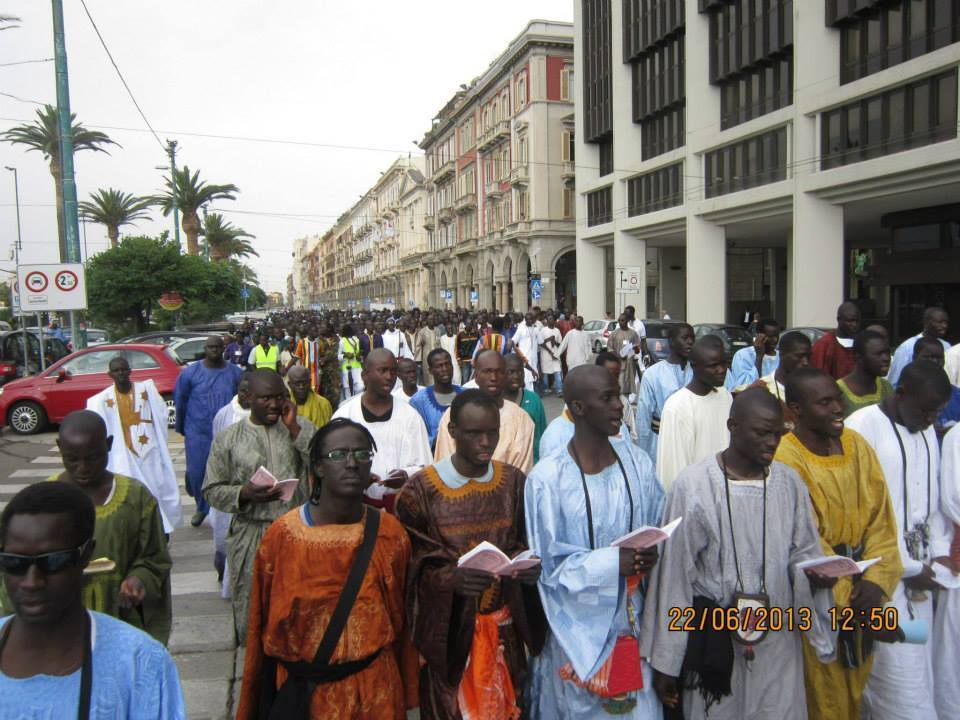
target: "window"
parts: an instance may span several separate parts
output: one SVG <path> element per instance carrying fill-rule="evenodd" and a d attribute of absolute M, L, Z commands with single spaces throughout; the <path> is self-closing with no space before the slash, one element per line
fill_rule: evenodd
<path fill-rule="evenodd" d="M 682 163 L 676 163 L 627 180 L 628 216 L 632 217 L 683 204 L 684 200 L 681 169 Z"/>
<path fill-rule="evenodd" d="M 684 11 L 684 0 L 623 0 L 623 50 L 624 62 L 630 62 L 664 39 L 682 30 L 685 22 Z"/>
<path fill-rule="evenodd" d="M 658 114 L 641 122 L 641 148 L 642 158 L 646 160 L 685 145 L 685 131 L 684 120 L 685 104 L 679 106 Z"/>
<path fill-rule="evenodd" d="M 529 219 L 529 199 L 528 192 L 524 190 L 520 190 L 515 192 L 516 198 L 515 206 L 516 210 L 516 217 L 518 221 L 524 221 Z"/>
<path fill-rule="evenodd" d="M 613 172 L 614 168 L 613 137 L 611 136 L 599 143 L 599 176 L 604 176 Z"/>
<path fill-rule="evenodd" d="M 646 53 L 638 60 L 632 63 L 632 86 L 633 118 L 634 122 L 639 122 L 665 109 L 683 102 L 685 94 L 684 69 L 684 36 L 680 35 Z"/>
<path fill-rule="evenodd" d="M 598 142 L 612 132 L 612 51 L 611 4 L 610 0 L 582 0 L 583 48 L 584 64 L 583 79 L 584 137 L 587 142 Z"/>
<path fill-rule="evenodd" d="M 472 117 L 467 119 L 460 128 L 460 151 L 464 152 L 473 147 L 475 141 L 474 128 L 474 120 Z"/>
<path fill-rule="evenodd" d="M 787 156 L 787 127 L 781 127 L 769 132 L 718 149 L 707 153 L 705 159 L 706 198 L 713 197 L 783 180 L 786 178 Z"/>
<path fill-rule="evenodd" d="M 607 223 L 612 221 L 612 190 L 609 186 L 586 194 L 587 210 L 587 226 L 589 227 Z"/>
<path fill-rule="evenodd" d="M 845 106 L 823 113 L 821 117 L 821 166 L 824 170 L 939 142 L 957 137 L 957 69 L 949 71 L 858 100 Z"/>
<path fill-rule="evenodd" d="M 517 76 L 516 84 L 515 108 L 518 110 L 524 107 L 527 103 L 527 76 L 525 71 Z"/>
<path fill-rule="evenodd" d="M 564 101 L 571 101 L 572 99 L 571 85 L 572 81 L 573 68 L 569 66 L 565 66 L 561 71 L 560 80 L 560 98 Z"/>
<path fill-rule="evenodd" d="M 747 73 L 726 81 L 721 86 L 721 128 L 726 129 L 792 104 L 793 96 L 793 59 L 791 55 L 784 58 L 774 60 L 769 64 L 750 69 Z"/>
<path fill-rule="evenodd" d="M 110 350 L 108 351 L 92 351 L 78 356 L 61 366 L 69 375 L 84 375 L 102 373 L 107 374 L 110 360 L 118 354 L 116 350 Z"/>
<path fill-rule="evenodd" d="M 752 67 L 758 66 L 768 59 L 782 56 L 792 53 L 793 35 L 792 19 L 793 15 L 793 0 L 728 0 L 727 4 L 711 4 L 710 25 L 710 80 L 718 84 Z"/>
<path fill-rule="evenodd" d="M 570 130 L 563 130 L 561 133 L 561 161 L 571 161 L 575 160 L 575 140 L 574 131 Z"/>
<path fill-rule="evenodd" d="M 148 353 L 141 351 L 132 351 L 124 351 L 120 353 L 126 357 L 130 366 L 131 370 L 155 369 L 161 367 L 155 358 Z M 206 339 L 203 339 L 202 341 L 205 346 Z"/>
<path fill-rule="evenodd" d="M 860 1 L 857 8 L 839 7 L 845 2 L 849 5 L 850 0 L 833 0 L 834 6 L 828 4 L 827 23 L 839 27 L 841 34 L 841 84 L 850 82 L 956 42 L 960 41 L 960 0 L 891 0 L 885 3 Z"/>
<path fill-rule="evenodd" d="M 574 210 L 573 206 L 574 202 L 574 190 L 571 188 L 564 187 L 562 197 L 562 210 L 564 219 L 571 219 L 574 215 Z"/>
<path fill-rule="evenodd" d="M 526 165 L 528 161 L 527 156 L 527 137 L 519 137 L 517 143 L 517 165 Z"/>

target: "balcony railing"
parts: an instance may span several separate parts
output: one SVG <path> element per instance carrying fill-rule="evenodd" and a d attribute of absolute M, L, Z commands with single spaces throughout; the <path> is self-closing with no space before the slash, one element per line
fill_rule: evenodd
<path fill-rule="evenodd" d="M 529 182 L 529 172 L 527 163 L 526 164 L 518 165 L 511 170 L 510 180 L 512 185 L 526 186 Z"/>
<path fill-rule="evenodd" d="M 480 151 L 484 151 L 498 142 L 502 139 L 510 136 L 510 120 L 502 120 L 495 123 L 485 130 L 481 134 L 477 144 Z"/>
<path fill-rule="evenodd" d="M 563 161 L 561 172 L 561 178 L 568 187 L 574 187 L 576 170 L 575 162 L 571 160 Z"/>
<path fill-rule="evenodd" d="M 504 192 L 501 186 L 501 181 L 497 180 L 486 183 L 485 188 L 485 193 L 488 198 L 493 198 L 500 197 Z"/>
<path fill-rule="evenodd" d="M 449 224 L 453 219 L 454 214 L 452 207 L 444 207 L 439 210 L 438 215 L 438 220 L 442 223 Z"/>
<path fill-rule="evenodd" d="M 455 171 L 455 164 L 452 159 L 446 161 L 438 167 L 431 177 L 431 180 L 435 183 L 442 182 L 444 179 L 453 175 Z"/>
<path fill-rule="evenodd" d="M 458 198 L 455 203 L 455 208 L 456 212 L 461 213 L 467 212 L 476 208 L 477 204 L 476 194 L 473 192 L 465 194 Z"/>
<path fill-rule="evenodd" d="M 433 213 L 429 213 L 424 215 L 423 222 L 423 227 L 430 230 L 434 229 L 436 221 L 436 217 Z"/>

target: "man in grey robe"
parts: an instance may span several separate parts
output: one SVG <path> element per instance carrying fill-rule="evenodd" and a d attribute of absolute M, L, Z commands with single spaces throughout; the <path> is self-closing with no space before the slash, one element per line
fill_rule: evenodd
<path fill-rule="evenodd" d="M 273 371 L 260 369 L 250 374 L 249 385 L 250 417 L 227 428 L 215 437 L 206 468 L 203 494 L 212 507 L 234 515 L 227 538 L 227 562 L 230 568 L 230 581 L 236 641 L 245 646 L 250 586 L 256 550 L 261 539 L 272 522 L 289 510 L 305 502 L 308 495 L 306 475 L 309 464 L 309 445 L 316 429 L 305 417 L 299 417 L 279 374 Z M 290 502 L 283 502 L 280 488 L 254 485 L 249 481 L 261 465 L 279 480 L 299 478 L 301 482 Z"/>
<path fill-rule="evenodd" d="M 798 562 L 823 556 L 807 488 L 793 469 L 772 460 L 783 431 L 782 406 L 765 389 L 755 388 L 742 392 L 734 402 L 728 424 L 731 436 L 729 448 L 682 471 L 668 495 L 663 524 L 682 516 L 681 524 L 663 546 L 661 560 L 652 575 L 643 619 L 641 651 L 655 669 L 654 687 L 668 714 L 682 705 L 683 717 L 716 720 L 803 720 L 807 718 L 800 628 L 824 660 L 833 658 L 836 642 L 828 621 L 833 593 L 814 589 L 830 587 L 834 581 L 796 567 Z M 736 592 L 755 594 L 766 592 L 772 612 L 767 618 L 772 629 L 753 646 L 739 643 L 727 632 L 715 632 L 708 647 L 732 647 L 729 694 L 710 694 L 702 679 L 692 679 L 684 663 L 690 635 L 688 624 L 698 633 L 702 618 L 688 609 L 710 600 L 723 609 L 734 605 Z M 709 633 L 715 617 L 711 612 L 706 618 Z"/>

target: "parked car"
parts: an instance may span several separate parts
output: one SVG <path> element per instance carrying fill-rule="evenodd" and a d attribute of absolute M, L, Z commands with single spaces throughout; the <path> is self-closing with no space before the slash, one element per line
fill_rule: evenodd
<path fill-rule="evenodd" d="M 813 345 L 829 330 L 824 328 L 810 327 L 796 327 L 794 328 L 790 328 L 781 332 L 781 337 L 790 332 L 801 332 L 807 336 L 810 340 Z"/>
<path fill-rule="evenodd" d="M 643 321 L 646 329 L 646 346 L 653 358 L 653 362 L 655 363 L 665 359 L 669 356 L 670 350 L 669 342 L 667 338 L 667 334 L 670 326 L 678 324 L 679 321 L 671 321 L 665 320 L 651 319 Z"/>
<path fill-rule="evenodd" d="M 105 330 L 94 328 L 88 328 L 85 330 L 87 347 L 92 347 L 109 343 L 108 333 Z M 67 336 L 68 347 L 73 350 L 72 337 L 72 333 L 70 328 L 65 328 L 63 333 Z"/>
<path fill-rule="evenodd" d="M 198 337 L 207 338 L 208 334 L 200 332 L 168 330 L 166 331 L 153 331 L 137 334 L 120 339 L 116 343 L 125 344 L 144 344 L 167 345 L 178 339 L 193 337 Z"/>
<path fill-rule="evenodd" d="M 203 359 L 205 355 L 205 348 L 208 335 L 200 337 L 178 338 L 173 339 L 168 345 L 169 349 L 173 351 L 184 364 L 188 364 Z"/>
<path fill-rule="evenodd" d="M 131 367 L 131 380 L 136 381 L 152 379 L 166 402 L 168 410 L 168 426 L 173 427 L 175 420 L 173 394 L 177 378 L 183 366 L 176 354 L 162 346 L 146 344 L 109 344 L 77 351 L 63 358 L 41 373 L 9 382 L 0 389 L 0 424 L 6 425 L 16 434 L 28 435 L 40 432 L 50 423 L 59 423 L 69 412 L 85 408 L 87 399 L 110 385 L 112 381 L 107 373 L 110 360 L 119 355 L 126 357 Z"/>
<path fill-rule="evenodd" d="M 35 332 L 8 331 L 0 333 L 0 385 L 40 370 L 41 365 L 40 360 L 41 351 L 39 337 Z M 49 366 L 69 354 L 69 350 L 61 340 L 44 334 L 44 349 L 45 365 Z M 24 360 L 24 338 L 26 336 L 28 361 Z"/>
<path fill-rule="evenodd" d="M 720 338 L 724 345 L 727 363 L 730 363 L 734 354 L 744 348 L 753 345 L 754 339 L 751 333 L 742 326 L 711 323 L 694 325 L 695 338 L 699 339 L 706 335 L 714 335 Z"/>
<path fill-rule="evenodd" d="M 589 336 L 592 349 L 595 353 L 599 353 L 606 349 L 609 336 L 617 327 L 617 322 L 614 320 L 603 319 L 601 320 L 592 320 L 585 322 L 583 329 Z"/>

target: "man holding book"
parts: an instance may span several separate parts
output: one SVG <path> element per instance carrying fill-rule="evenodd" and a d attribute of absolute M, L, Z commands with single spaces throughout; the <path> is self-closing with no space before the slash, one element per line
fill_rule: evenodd
<path fill-rule="evenodd" d="M 654 688 L 669 714 L 682 708 L 685 718 L 735 718 L 806 719 L 801 632 L 805 632 L 819 658 L 831 658 L 836 646 L 828 612 L 834 601 L 828 589 L 837 581 L 798 567 L 798 563 L 822 557 L 819 537 L 805 486 L 794 470 L 772 460 L 783 431 L 783 410 L 777 398 L 762 387 L 747 389 L 736 397 L 728 423 L 731 437 L 729 447 L 681 472 L 670 491 L 663 522 L 684 518 L 671 539 L 663 545 L 661 560 L 651 578 L 643 622 L 644 653 L 655 670 Z M 736 623 L 748 621 L 745 608 L 733 620 L 723 609 L 749 606 L 760 624 L 780 630 L 750 634 Z M 720 627 L 712 622 L 715 608 L 724 619 Z M 704 614 L 711 620 L 707 629 L 698 623 Z"/>
<path fill-rule="evenodd" d="M 526 650 L 536 655 L 542 647 L 546 625 L 537 591 L 540 563 L 521 569 L 508 568 L 503 575 L 458 564 L 459 558 L 485 540 L 511 558 L 526 550 L 523 497 L 525 477 L 517 468 L 491 459 L 500 434 L 500 414 L 496 399 L 477 390 L 465 390 L 452 400 L 447 428 L 456 448 L 453 454 L 413 475 L 398 497 L 395 512 L 410 534 L 413 547 L 407 606 L 412 639 L 427 663 L 421 672 L 420 695 L 421 717 L 454 720 L 464 717 L 489 717 L 481 711 L 492 701 L 501 712 L 494 717 L 514 717 L 522 700 L 526 671 Z M 496 657 L 502 644 L 506 666 Z"/>
<path fill-rule="evenodd" d="M 532 720 L 558 720 L 608 717 L 609 713 L 636 720 L 660 717 L 660 705 L 652 689 L 652 671 L 640 662 L 638 643 L 639 622 L 644 600 L 639 588 L 641 576 L 653 569 L 657 558 L 657 548 L 640 549 L 611 546 L 615 540 L 643 526 L 659 525 L 664 494 L 648 457 L 630 442 L 610 443 L 621 427 L 623 406 L 618 378 L 600 366 L 588 365 L 573 368 L 564 383 L 565 400 L 575 427 L 570 443 L 541 459 L 529 476 L 525 489 L 526 524 L 530 548 L 543 560 L 539 592 L 552 630 L 542 654 L 534 660 L 528 694 Z"/>
<path fill-rule="evenodd" d="M 227 538 L 227 561 L 230 568 L 230 585 L 237 643 L 245 644 L 251 580 L 256 549 L 270 524 L 292 507 L 303 503 L 307 497 L 306 472 L 309 465 L 309 444 L 316 428 L 304 417 L 299 417 L 279 374 L 271 370 L 259 369 L 251 373 L 249 381 L 250 417 L 223 430 L 214 440 L 207 465 L 203 493 L 210 505 L 221 511 L 235 514 Z M 283 487 L 254 483 L 252 478 L 261 466 L 279 479 L 298 478 L 301 482 L 290 501 L 283 500 Z"/>

